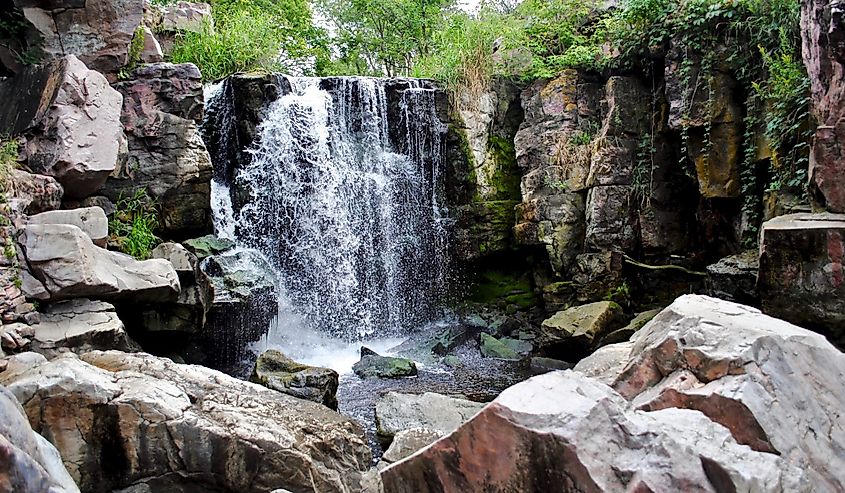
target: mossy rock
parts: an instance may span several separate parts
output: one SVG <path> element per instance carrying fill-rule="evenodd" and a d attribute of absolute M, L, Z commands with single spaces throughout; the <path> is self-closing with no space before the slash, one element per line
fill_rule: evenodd
<path fill-rule="evenodd" d="M 381 356 L 366 348 L 362 348 L 362 357 L 353 367 L 353 372 L 361 378 L 399 378 L 418 375 L 416 364 L 410 359 L 395 357 Z"/>
<path fill-rule="evenodd" d="M 340 376 L 333 370 L 327 368 L 315 367 L 296 362 L 277 350 L 267 350 L 258 357 L 250 377 L 250 381 L 280 392 L 299 398 L 316 402 L 323 404 L 332 409 L 337 409 L 337 403 L 336 394 Z"/>
<path fill-rule="evenodd" d="M 217 237 L 213 235 L 208 235 L 201 237 L 187 240 L 182 243 L 187 249 L 196 255 L 199 259 L 203 259 L 209 256 L 219 254 L 234 248 L 235 243 L 229 239 Z"/>
<path fill-rule="evenodd" d="M 512 339 L 504 339 L 500 340 L 482 332 L 480 342 L 480 350 L 483 357 L 488 358 L 493 358 L 507 360 L 517 360 L 521 359 L 521 354 L 517 349 L 526 350 L 525 342 Z M 532 344 L 527 343 L 528 352 Z"/>
<path fill-rule="evenodd" d="M 521 192 L 520 188 L 522 176 L 517 163 L 515 147 L 513 141 L 501 137 L 496 135 L 489 136 L 489 152 L 495 164 L 493 173 L 488 178 L 493 189 L 495 190 L 494 197 L 499 200 L 521 200 Z"/>
<path fill-rule="evenodd" d="M 610 301 L 602 301 L 570 308 L 557 313 L 542 323 L 538 341 L 541 347 L 545 347 L 567 341 L 575 342 L 585 347 L 589 347 L 617 327 L 624 311 L 617 303 Z"/>
<path fill-rule="evenodd" d="M 531 283 L 527 276 L 494 271 L 487 271 L 479 274 L 472 288 L 471 301 L 487 305 L 501 305 L 506 306 L 510 304 L 516 305 L 520 310 L 525 310 L 537 305 L 537 298 L 533 291 Z"/>

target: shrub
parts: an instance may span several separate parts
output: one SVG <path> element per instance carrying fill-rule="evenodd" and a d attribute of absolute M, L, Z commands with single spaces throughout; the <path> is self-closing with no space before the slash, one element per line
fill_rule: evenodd
<path fill-rule="evenodd" d="M 17 162 L 19 151 L 19 143 L 17 139 L 0 136 L 0 193 L 5 192 L 8 188 L 11 170 L 17 168 Z"/>
<path fill-rule="evenodd" d="M 149 258 L 151 251 L 161 240 L 153 233 L 158 226 L 156 210 L 154 201 L 150 198 L 145 189 L 138 189 L 131 195 L 121 194 L 116 204 L 116 209 L 112 218 L 109 223 L 110 236 L 109 244 L 116 249 L 141 260 Z"/>
<path fill-rule="evenodd" d="M 200 32 L 184 32 L 178 34 L 170 56 L 174 63 L 190 62 L 197 65 L 205 80 L 217 80 L 237 72 L 274 71 L 313 73 L 327 56 L 321 31 L 313 26 L 308 4 L 300 0 L 292 0 L 280 3 L 259 0 L 213 1 L 213 11 L 214 26 L 206 24 Z"/>

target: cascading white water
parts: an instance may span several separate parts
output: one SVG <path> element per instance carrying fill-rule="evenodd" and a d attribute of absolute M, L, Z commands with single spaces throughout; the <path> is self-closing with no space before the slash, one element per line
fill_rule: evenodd
<path fill-rule="evenodd" d="M 242 193 L 242 206 L 234 211 L 235 235 L 240 246 L 258 249 L 266 255 L 278 271 L 285 296 L 284 305 L 312 329 L 348 339 L 398 334 L 432 320 L 446 287 L 448 256 L 446 218 L 442 180 L 445 127 L 435 112 L 435 92 L 414 81 L 403 81 L 398 115 L 391 114 L 384 80 L 368 78 L 331 78 L 333 88 L 320 89 L 324 79 L 289 78 L 293 90 L 272 103 L 257 131 L 257 141 L 248 164 L 236 173 L 234 188 Z M 228 228 L 228 219 L 219 216 L 215 222 L 219 229 Z M 225 204 L 219 205 L 215 214 L 225 214 Z"/>

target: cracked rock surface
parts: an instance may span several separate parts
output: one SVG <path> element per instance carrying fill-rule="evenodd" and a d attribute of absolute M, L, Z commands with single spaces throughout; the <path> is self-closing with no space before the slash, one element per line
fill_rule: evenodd
<path fill-rule="evenodd" d="M 819 335 L 765 315 L 749 307 L 702 296 L 682 296 L 634 335 L 630 342 L 604 347 L 571 371 L 547 373 L 510 388 L 455 432 L 381 472 L 386 492 L 469 491 L 530 491 L 599 492 L 610 491 L 761 492 L 842 491 L 845 487 L 845 422 L 840 415 L 845 407 L 845 356 Z"/>
<path fill-rule="evenodd" d="M 300 491 L 339 492 L 360 491 L 363 475 L 370 467 L 370 452 L 360 426 L 319 404 L 300 400 L 199 366 L 183 365 L 142 353 L 129 354 L 117 351 L 92 351 L 79 357 L 67 353 L 47 362 L 24 354 L 13 357 L 0 380 L 21 402 L 34 429 L 50 440 L 59 451 L 70 474 L 84 492 L 104 492 L 124 488 L 130 491 L 264 492 L 279 488 Z"/>
<path fill-rule="evenodd" d="M 82 298 L 53 304 L 45 308 L 42 314 L 40 323 L 32 327 L 34 333 L 32 350 L 48 357 L 56 356 L 60 353 L 70 351 L 82 353 L 94 350 L 114 349 L 129 352 L 140 351 L 140 347 L 129 337 L 112 304 Z"/>
<path fill-rule="evenodd" d="M 66 471 L 55 448 L 40 435 L 32 430 L 20 405 L 9 391 L 0 386 L 0 491 L 9 491 L 17 493 L 79 493 L 78 489 Z"/>

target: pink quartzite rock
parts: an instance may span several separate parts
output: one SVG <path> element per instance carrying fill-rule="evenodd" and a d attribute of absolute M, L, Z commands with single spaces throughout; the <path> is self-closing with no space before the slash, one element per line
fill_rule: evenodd
<path fill-rule="evenodd" d="M 47 2 L 35 0 L 14 0 L 15 6 L 22 8 L 25 17 L 34 27 L 43 40 L 42 50 L 50 57 L 58 58 L 67 55 L 75 55 L 89 67 L 115 78 L 119 70 L 127 63 L 130 43 L 143 18 L 144 0 L 52 0 Z"/>
<path fill-rule="evenodd" d="M 845 47 L 845 3 L 841 0 L 803 0 L 801 12 L 801 29 L 803 41 L 803 57 L 811 82 L 811 112 L 816 128 L 811 150 L 810 163 L 811 186 L 816 193 L 816 198 L 832 212 L 845 212 Z"/>
<path fill-rule="evenodd" d="M 845 454 L 845 421 L 840 418 L 845 405 L 845 356 L 819 335 L 767 316 L 752 308 L 704 296 L 689 295 L 679 298 L 633 336 L 632 341 L 604 347 L 570 371 L 548 373 L 511 387 L 455 432 L 382 471 L 385 492 L 483 491 L 488 492 L 542 491 L 569 492 L 697 492 L 764 491 L 779 492 L 842 491 L 845 486 Z M 609 355 L 623 364 L 608 366 Z"/>
<path fill-rule="evenodd" d="M 0 82 L 0 98 L 6 110 L 0 118 L 0 132 L 12 135 L 24 134 L 26 141 L 24 146 L 28 166 L 37 173 L 52 176 L 63 186 L 65 198 L 83 198 L 93 194 L 103 185 L 121 157 L 121 145 L 124 141 L 123 128 L 120 118 L 123 99 L 120 93 L 113 89 L 103 75 L 86 67 L 77 57 L 71 55 L 41 66 L 31 66 L 16 76 Z"/>

